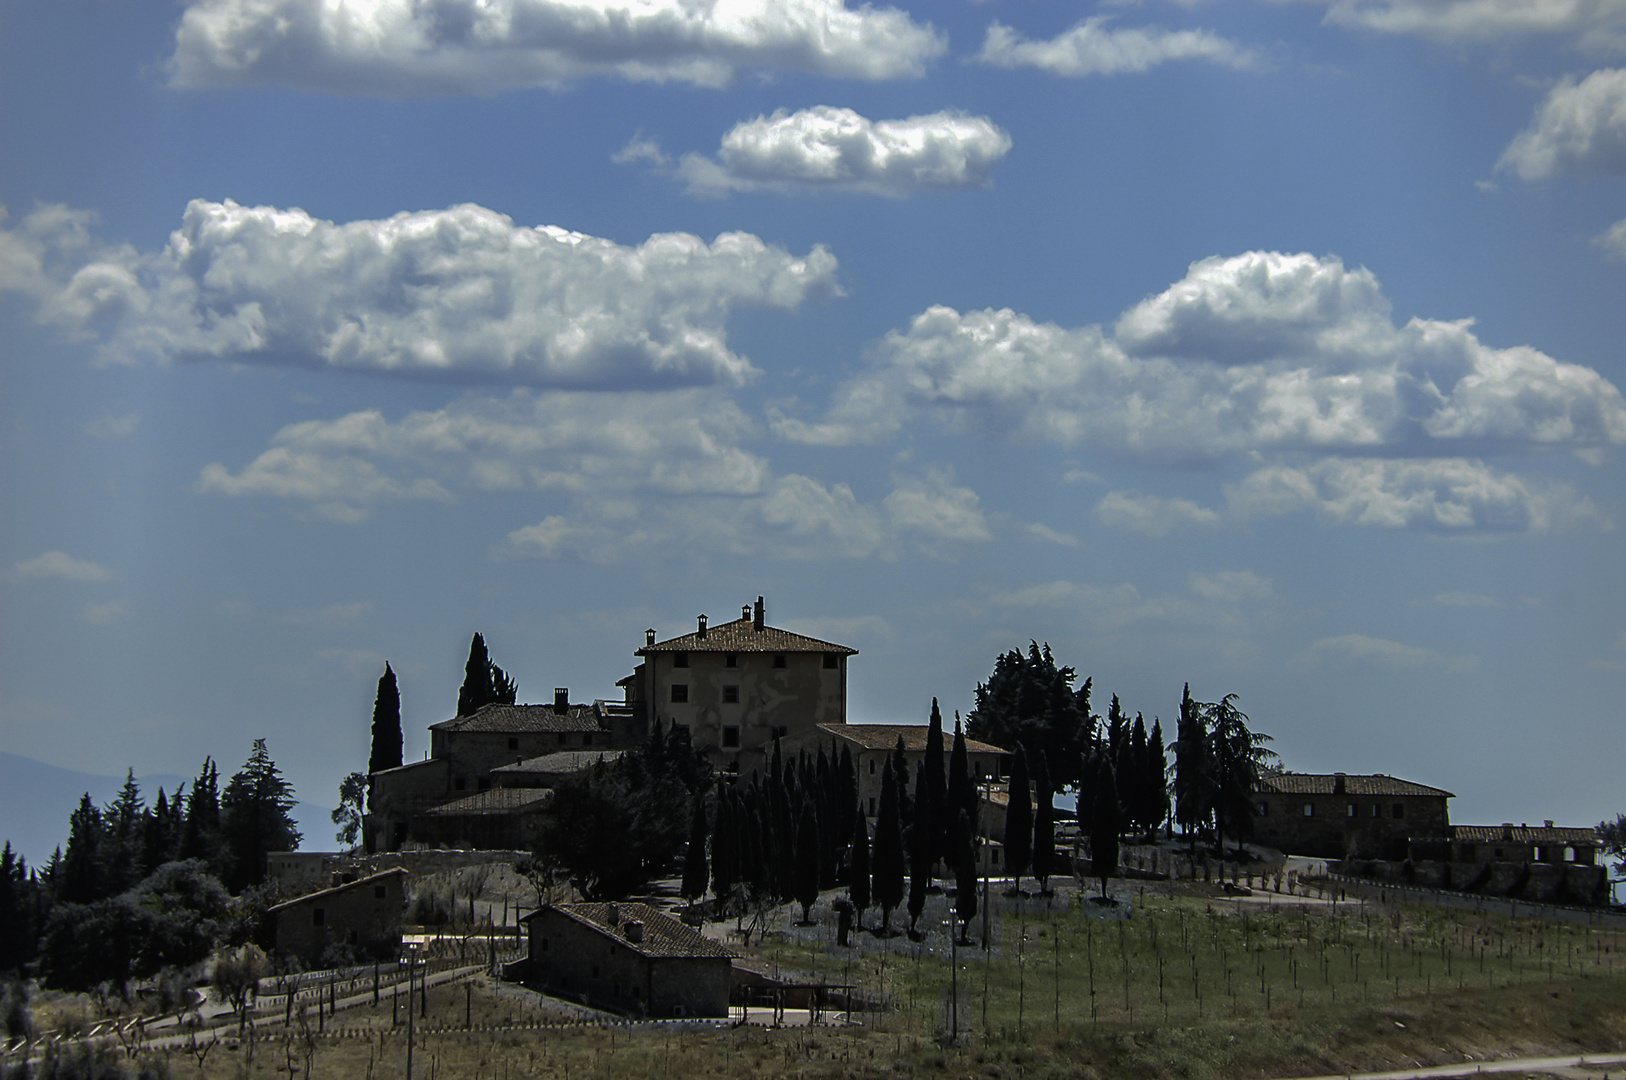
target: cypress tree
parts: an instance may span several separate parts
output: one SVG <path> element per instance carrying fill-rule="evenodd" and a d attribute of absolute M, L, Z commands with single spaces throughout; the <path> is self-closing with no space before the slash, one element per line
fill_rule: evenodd
<path fill-rule="evenodd" d="M 400 700 L 395 674 L 387 661 L 385 671 L 378 681 L 371 727 L 371 749 L 367 772 L 372 773 L 402 765 L 403 740 L 400 715 Z"/>
<path fill-rule="evenodd" d="M 917 769 L 915 802 L 913 820 L 909 835 L 910 876 L 908 900 L 909 926 L 911 935 L 915 934 L 918 920 L 923 911 L 927 890 L 929 886 L 936 845 L 932 827 L 931 806 L 927 792 L 925 778 L 927 767 L 924 760 Z"/>
<path fill-rule="evenodd" d="M 962 924 L 960 939 L 961 944 L 969 944 L 969 923 L 978 911 L 976 851 L 973 836 L 973 827 L 968 814 L 963 809 L 958 812 L 954 833 L 957 839 L 954 851 L 954 861 L 956 876 L 956 894 L 955 911 Z"/>
<path fill-rule="evenodd" d="M 1143 715 L 1137 712 L 1131 735 L 1130 767 L 1133 787 L 1130 802 L 1133 808 L 1133 828 L 1149 831 L 1156 825 L 1152 818 L 1154 794 L 1148 789 L 1148 767 L 1149 743 Z"/>
<path fill-rule="evenodd" d="M 708 834 L 706 804 L 704 791 L 697 791 L 692 802 L 690 832 L 684 860 L 681 889 L 684 897 L 692 903 L 705 893 L 708 875 L 706 844 Z"/>
<path fill-rule="evenodd" d="M 736 802 L 734 794 L 720 780 L 716 812 L 713 823 L 711 853 L 712 890 L 720 915 L 731 900 L 734 887 L 738 881 L 738 827 L 735 810 Z"/>
<path fill-rule="evenodd" d="M 1149 828 L 1154 836 L 1156 829 L 1164 824 L 1169 814 L 1169 802 L 1166 754 L 1160 720 L 1155 718 L 1148 744 L 1144 781 L 1148 793 L 1150 816 Z"/>
<path fill-rule="evenodd" d="M 817 901 L 819 893 L 819 854 L 821 843 L 817 816 L 811 801 L 805 801 L 801 813 L 797 839 L 797 856 L 794 869 L 795 885 L 795 900 L 802 906 L 802 925 L 810 925 L 810 908 Z"/>
<path fill-rule="evenodd" d="M 1023 747 L 1017 746 L 1008 785 L 1008 803 L 1003 839 L 1006 868 L 1013 876 L 1011 896 L 1021 896 L 1020 879 L 1029 866 L 1033 833 L 1033 813 L 1027 756 Z"/>
<path fill-rule="evenodd" d="M 1184 688 L 1175 746 L 1174 810 L 1176 819 L 1190 836 L 1193 855 L 1195 850 L 1197 831 L 1206 821 L 1211 811 L 1211 794 L 1212 782 L 1207 729 L 1200 707 L 1191 697 L 1188 682 Z"/>
<path fill-rule="evenodd" d="M 470 715 L 485 705 L 493 702 L 497 699 L 492 685 L 492 666 L 483 636 L 477 632 L 472 637 L 469 655 L 465 667 L 465 678 L 459 692 L 456 715 L 460 717 Z"/>
<path fill-rule="evenodd" d="M 903 857 L 899 800 L 893 771 L 890 767 L 884 770 L 872 856 L 873 896 L 883 915 L 881 933 L 889 933 L 889 913 L 900 904 L 904 895 L 905 870 Z"/>
<path fill-rule="evenodd" d="M 909 776 L 904 739 L 901 733 L 897 739 L 889 763 L 896 789 L 900 821 L 907 823 L 912 820 L 913 806 L 909 791 Z"/>
<path fill-rule="evenodd" d="M 1035 781 L 1036 795 L 1034 835 L 1031 873 L 1038 880 L 1041 893 L 1049 895 L 1048 881 L 1054 865 L 1054 792 L 1045 755 L 1042 751 L 1035 756 Z"/>
<path fill-rule="evenodd" d="M 925 782 L 923 787 L 917 786 L 917 797 L 929 800 L 929 855 L 932 866 L 944 859 L 949 849 L 944 845 L 950 824 L 946 816 L 947 763 L 945 759 L 942 720 L 937 699 L 933 697 L 923 762 L 925 768 Z"/>
<path fill-rule="evenodd" d="M 861 930 L 865 912 L 869 909 L 871 898 L 870 863 L 870 843 L 865 814 L 860 807 L 853 819 L 854 825 L 851 840 L 849 862 L 849 895 L 856 911 L 857 928 Z"/>
<path fill-rule="evenodd" d="M 1119 849 L 1119 828 L 1117 787 L 1111 763 L 1102 760 L 1096 788 L 1096 801 L 1091 832 L 1092 875 L 1101 879 L 1103 901 L 1107 898 L 1106 881 L 1115 875 Z"/>
<path fill-rule="evenodd" d="M 945 850 L 952 853 L 958 852 L 961 839 L 959 832 L 962 812 L 966 815 L 965 819 L 974 836 L 976 828 L 976 804 L 977 794 L 970 777 L 968 755 L 961 723 L 957 717 L 950 761 L 945 807 L 947 819 L 953 830 L 945 839 Z"/>

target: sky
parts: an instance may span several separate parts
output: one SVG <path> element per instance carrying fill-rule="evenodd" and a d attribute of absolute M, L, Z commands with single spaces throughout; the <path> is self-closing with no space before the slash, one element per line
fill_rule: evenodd
<path fill-rule="evenodd" d="M 193 774 L 206 754 L 235 770 L 261 737 L 303 801 L 333 806 L 342 776 L 365 766 L 371 703 L 386 660 L 399 675 L 408 761 L 426 753 L 428 724 L 450 718 L 474 631 L 530 700 L 616 698 L 647 627 L 670 637 L 764 595 L 769 623 L 851 646 L 849 719 L 922 724 L 934 698 L 964 714 L 999 653 L 1037 640 L 1129 710 L 1173 725 L 1184 683 L 1204 702 L 1232 695 L 1293 771 L 1384 772 L 1454 791 L 1454 821 L 1590 824 L 1623 811 L 1626 479 L 1626 4 L 1619 0 L 1275 0 L 859 5 L 833 0 L 0 0 L 0 749 L 89 774 Z"/>

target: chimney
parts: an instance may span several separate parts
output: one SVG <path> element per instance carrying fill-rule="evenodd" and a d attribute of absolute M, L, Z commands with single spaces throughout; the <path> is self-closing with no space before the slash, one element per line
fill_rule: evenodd
<path fill-rule="evenodd" d="M 759 595 L 756 600 L 753 613 L 753 629 L 759 632 L 763 630 L 765 625 L 765 621 L 764 598 Z"/>
<path fill-rule="evenodd" d="M 743 604 L 741 618 L 743 620 L 751 618 L 751 604 Z"/>
<path fill-rule="evenodd" d="M 1512 823 L 1503 823 L 1502 828 L 1503 836 L 1501 837 L 1505 840 L 1512 840 L 1512 832 L 1514 827 Z"/>
<path fill-rule="evenodd" d="M 646 629 L 646 647 L 651 647 L 655 644 L 656 632 L 653 627 Z"/>
<path fill-rule="evenodd" d="M 644 926 L 641 921 L 629 920 L 625 923 L 624 930 L 626 939 L 630 942 L 635 943 L 642 943 Z"/>
<path fill-rule="evenodd" d="M 1551 819 L 1546 819 L 1544 823 L 1544 827 L 1548 829 L 1554 828 L 1554 821 Z"/>
<path fill-rule="evenodd" d="M 1346 793 L 1346 773 L 1339 772 L 1335 774 L 1334 785 L 1334 795 L 1342 795 Z"/>
<path fill-rule="evenodd" d="M 697 618 L 697 638 L 704 641 L 707 637 L 707 616 L 701 613 Z"/>
<path fill-rule="evenodd" d="M 556 714 L 563 715 L 569 711 L 568 688 L 556 687 L 554 691 L 554 710 Z"/>
<path fill-rule="evenodd" d="M 618 906 L 614 903 L 609 903 L 606 908 L 606 922 L 612 928 L 618 926 L 620 922 L 620 916 Z"/>

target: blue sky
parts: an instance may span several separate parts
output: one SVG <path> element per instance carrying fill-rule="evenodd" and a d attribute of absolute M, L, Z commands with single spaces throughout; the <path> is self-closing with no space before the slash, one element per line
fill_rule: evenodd
<path fill-rule="evenodd" d="M 1233 692 L 1294 770 L 1391 773 L 1456 791 L 1456 820 L 1593 822 L 1621 811 L 1626 633 L 1621 444 L 1626 442 L 1626 6 L 1457 0 L 855 6 L 827 0 L 612 4 L 558 0 L 202 0 L 165 6 L 90 0 L 5 0 L 0 13 L 0 741 L 6 750 L 86 772 L 191 773 L 205 753 L 234 768 L 261 736 L 306 801 L 332 803 L 341 776 L 364 765 L 373 686 L 387 658 L 399 672 L 409 757 L 452 710 L 470 633 L 481 630 L 526 699 L 613 697 L 647 626 L 672 635 L 765 594 L 771 622 L 853 645 L 852 719 L 920 723 L 933 697 L 965 711 L 998 652 L 1037 639 L 1147 718 L 1175 716 L 1184 681 L 1205 701 Z"/>

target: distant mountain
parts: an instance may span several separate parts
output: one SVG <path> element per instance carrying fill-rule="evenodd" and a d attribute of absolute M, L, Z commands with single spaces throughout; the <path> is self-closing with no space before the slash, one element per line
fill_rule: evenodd
<path fill-rule="evenodd" d="M 87 791 L 98 806 L 104 806 L 115 798 L 125 778 L 87 774 L 37 761 L 0 750 L 0 843 L 9 840 L 14 851 L 22 853 L 31 866 L 43 866 L 55 848 L 66 843 L 69 817 Z M 293 809 L 294 820 L 304 837 L 301 847 L 306 850 L 336 849 L 329 809 L 299 801 Z M 167 774 L 137 777 L 144 798 L 150 806 L 160 787 L 172 794 L 181 783 L 190 783 L 191 777 Z"/>

